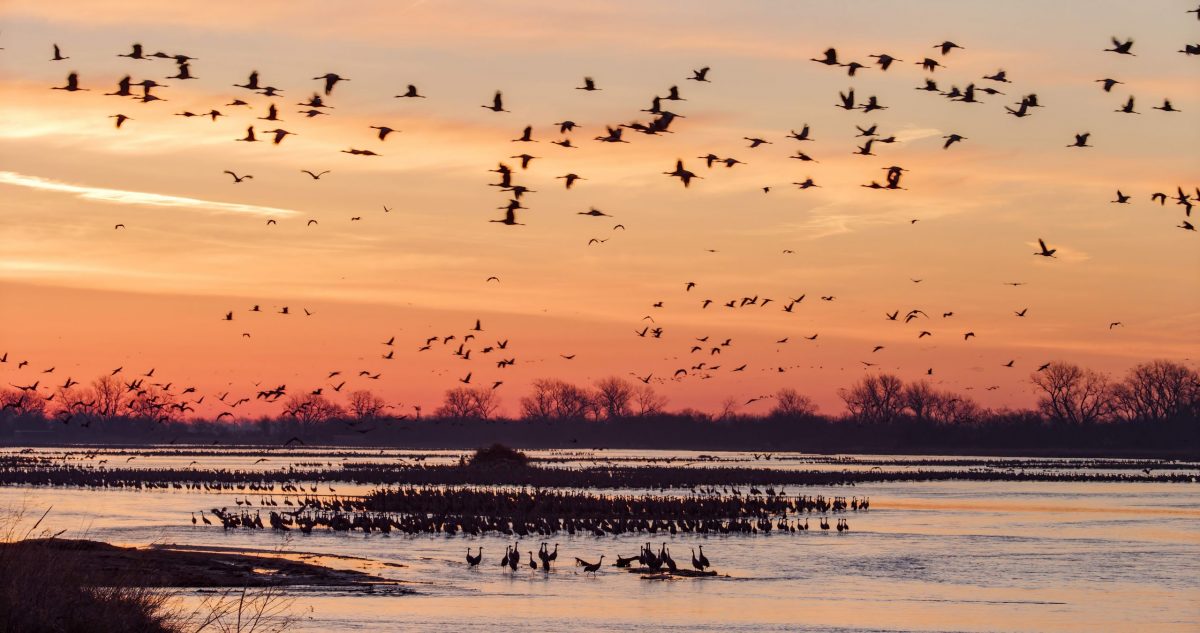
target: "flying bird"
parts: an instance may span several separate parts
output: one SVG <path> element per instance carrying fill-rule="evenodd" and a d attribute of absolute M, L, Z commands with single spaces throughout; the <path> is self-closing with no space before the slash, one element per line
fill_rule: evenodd
<path fill-rule="evenodd" d="M 504 109 L 501 91 L 497 90 L 493 99 L 492 105 L 482 105 L 481 107 L 497 112 L 510 112 Z"/>
<path fill-rule="evenodd" d="M 324 95 L 329 96 L 337 83 L 341 81 L 347 81 L 350 79 L 342 77 L 335 73 L 327 73 L 327 74 L 313 78 L 313 80 L 324 80 Z"/>
<path fill-rule="evenodd" d="M 423 95 L 420 95 L 416 86 L 409 83 L 405 93 L 400 95 L 396 95 L 395 98 L 427 98 Z"/>
<path fill-rule="evenodd" d="M 1134 54 L 1130 51 L 1134 42 L 1132 38 L 1129 38 L 1123 42 L 1113 36 L 1111 39 L 1114 48 L 1104 49 L 1105 52 L 1114 52 L 1120 54 L 1133 56 Z"/>
<path fill-rule="evenodd" d="M 1040 251 L 1032 254 L 1047 257 L 1053 257 L 1057 249 L 1049 249 L 1043 239 L 1039 237 L 1038 242 L 1040 247 Z"/>

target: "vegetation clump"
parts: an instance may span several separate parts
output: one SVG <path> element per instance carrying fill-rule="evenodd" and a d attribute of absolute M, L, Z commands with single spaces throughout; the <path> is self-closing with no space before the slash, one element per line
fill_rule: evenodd
<path fill-rule="evenodd" d="M 477 449 L 471 457 L 465 462 L 466 466 L 491 468 L 502 467 L 512 467 L 523 468 L 528 466 L 529 457 L 524 453 L 499 443 L 495 443 L 489 447 Z"/>

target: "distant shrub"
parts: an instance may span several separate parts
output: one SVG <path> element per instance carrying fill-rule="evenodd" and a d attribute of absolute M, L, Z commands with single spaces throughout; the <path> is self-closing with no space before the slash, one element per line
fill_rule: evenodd
<path fill-rule="evenodd" d="M 472 466 L 505 466 L 524 467 L 528 465 L 529 458 L 525 453 L 501 444 L 497 443 L 489 447 L 477 449 L 466 464 Z"/>

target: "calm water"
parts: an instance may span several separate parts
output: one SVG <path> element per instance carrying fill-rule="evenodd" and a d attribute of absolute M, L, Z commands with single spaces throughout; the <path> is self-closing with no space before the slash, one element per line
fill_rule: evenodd
<path fill-rule="evenodd" d="M 790 494 L 870 495 L 871 511 L 849 514 L 851 532 L 812 532 L 747 536 L 657 536 L 654 545 L 666 542 L 678 562 L 690 560 L 690 548 L 702 544 L 715 569 L 729 577 L 652 581 L 606 566 L 617 555 L 634 555 L 647 537 L 557 536 L 560 565 L 550 572 L 501 570 L 497 562 L 511 540 L 500 537 L 277 533 L 191 525 L 190 512 L 229 505 L 246 494 L 190 491 L 136 492 L 0 487 L 0 509 L 25 508 L 28 515 L 53 507 L 46 525 L 69 536 L 130 545 L 168 543 L 322 554 L 321 562 L 365 570 L 408 583 L 415 593 L 297 591 L 293 611 L 302 618 L 298 630 L 404 631 L 485 628 L 492 630 L 624 630 L 649 624 L 669 630 L 798 631 L 1200 631 L 1200 484 L 936 482 L 864 485 L 853 488 L 789 488 Z M 313 456 L 271 456 L 272 463 L 253 464 L 257 457 L 225 455 L 201 460 L 206 467 L 243 468 L 279 467 L 289 462 L 341 463 L 343 453 Z M 778 468 L 806 467 L 804 456 L 778 456 L 769 462 L 733 454 L 734 464 Z M 183 467 L 195 457 L 138 455 L 135 464 Z M 570 563 L 575 555 L 593 562 L 604 553 L 606 567 L 595 577 L 580 574 Z M 484 564 L 472 570 L 464 562 L 466 547 L 484 547 Z M 621 459 L 695 458 L 695 454 L 623 453 Z M 376 452 L 347 458 L 373 462 L 398 458 Z M 136 452 L 107 457 L 114 467 Z M 521 551 L 537 550 L 538 540 L 522 542 Z M 353 491 L 348 484 L 333 484 L 339 494 Z M 457 452 L 436 459 L 457 459 Z"/>

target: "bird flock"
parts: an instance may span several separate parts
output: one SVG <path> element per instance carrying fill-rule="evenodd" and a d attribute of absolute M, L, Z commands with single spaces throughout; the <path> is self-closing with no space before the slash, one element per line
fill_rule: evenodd
<path fill-rule="evenodd" d="M 129 67 L 106 96 L 113 97 L 115 129 L 134 135 L 141 118 L 170 116 L 214 122 L 223 117 L 245 121 L 245 134 L 229 142 L 283 145 L 289 136 L 305 134 L 283 128 L 285 119 L 334 117 L 338 86 L 353 79 L 333 71 L 314 75 L 307 89 L 277 87 L 255 70 L 230 87 L 243 92 L 205 111 L 164 112 L 170 102 L 172 85 L 197 79 L 202 60 L 189 54 L 153 52 L 136 42 L 126 51 L 113 54 Z M 980 77 L 959 79 L 963 86 L 944 79 L 954 73 L 955 59 L 972 54 L 969 47 L 947 40 L 903 58 L 887 52 L 873 52 L 858 62 L 832 46 L 809 60 L 855 83 L 827 104 L 847 112 L 858 140 L 850 154 L 872 157 L 904 141 L 870 120 L 871 113 L 889 109 L 887 95 L 872 94 L 861 84 L 877 73 L 920 73 L 915 90 L 987 112 L 1024 119 L 1056 105 L 1043 103 L 1035 93 L 1020 93 L 1020 75 L 1001 68 Z M 523 179 L 545 164 L 569 165 L 571 151 L 585 143 L 614 144 L 652 142 L 652 137 L 687 133 L 691 124 L 684 104 L 705 100 L 707 92 L 721 81 L 720 69 L 704 66 L 680 74 L 681 81 L 649 96 L 629 121 L 605 124 L 602 131 L 584 132 L 585 126 L 567 118 L 552 123 L 513 124 L 515 153 L 496 157 L 495 181 L 484 183 L 502 195 L 501 216 L 485 220 L 506 227 L 525 226 L 531 216 L 526 204 L 537 191 Z M 821 132 L 803 122 L 776 137 L 744 136 L 744 155 L 737 157 L 700 149 L 695 157 L 679 158 L 660 173 L 693 193 L 703 188 L 705 180 L 735 169 L 747 169 L 769 145 L 789 145 L 790 158 L 808 169 L 820 164 L 817 152 L 806 149 Z M 703 355 L 706 359 L 673 369 L 628 372 L 643 383 L 712 378 L 718 371 L 743 372 L 749 368 L 746 362 L 713 363 L 736 347 L 731 337 L 705 335 L 679 343 L 681 356 Z M 508 349 L 509 337 L 484 337 L 481 322 L 463 331 L 433 332 L 413 343 L 418 352 L 444 348 L 465 362 L 490 354 L 498 371 L 518 362 Z M 704 283 L 686 280 L 679 300 L 705 309 L 764 310 L 768 306 L 791 315 L 814 302 L 803 291 L 782 299 L 756 294 L 732 297 L 695 297 Z M 1178 184 L 1145 196 L 1118 189 L 1111 203 L 1125 205 L 1141 200 L 1180 208 L 1179 229 L 1195 232 L 1190 213 L 1200 195 L 1200 187 Z M 913 324 L 915 340 L 944 335 L 931 323 L 954 323 L 954 310 L 941 310 L 937 320 L 920 308 L 888 308 L 881 315 L 888 323 Z M 370 142 L 356 142 L 338 151 L 364 160 L 380 156 L 403 131 L 382 123 L 368 126 Z M 627 228 L 623 216 L 584 202 L 574 214 L 583 222 L 612 222 L 611 228 L 587 241 L 588 248 L 600 248 Z M 911 169 L 898 164 L 885 167 L 882 178 L 867 176 L 860 187 L 901 196 L 913 186 L 905 180 Z M 632 334 L 644 339 L 669 339 L 668 330 L 654 318 L 667 308 L 668 299 L 654 302 Z M 497 89 L 479 107 L 507 120 L 521 109 Z M 1087 130 L 1070 130 L 1062 134 L 1068 151 L 1092 148 L 1106 140 Z M 63 85 L 51 88 L 68 94 L 91 91 L 99 83 L 70 70 Z M 574 193 L 590 179 L 568 166 L 552 177 Z M 1138 54 L 1132 38 L 1112 38 L 1110 46 L 1096 51 L 1126 57 Z M 1032 255 L 1053 261 L 1059 251 L 1052 236 L 1029 236 L 1038 243 Z M 1115 114 L 1152 114 L 1139 109 L 1139 94 L 1114 99 Z M 944 133 L 941 146 L 947 153 L 972 142 L 966 130 Z M 441 100 L 409 83 L 391 97 L 400 100 Z M 1181 112 L 1168 96 L 1155 96 L 1154 116 L 1175 117 Z M 600 92 L 606 88 L 602 80 L 586 75 L 579 85 L 561 87 L 563 91 Z M 262 181 L 233 167 L 222 172 L 240 189 Z M 313 167 L 295 175 L 325 185 L 333 170 Z M 288 393 L 286 386 L 258 389 L 256 398 L 273 403 Z M 1105 94 L 1127 85 L 1125 78 L 1102 77 L 1094 80 Z M 219 321 L 244 321 L 242 312 L 261 313 L 260 305 L 224 311 Z M 790 183 L 799 191 L 822 187 L 811 174 Z M 59 65 L 73 58 L 56 42 L 48 62 Z M 389 335 L 378 358 L 392 361 L 397 337 Z M 144 389 L 143 380 L 153 376 L 152 370 L 124 385 L 131 393 Z M 966 343 L 978 337 L 968 324 L 952 334 Z M 478 383 L 476 370 L 466 369 L 457 380 L 465 386 Z M 340 393 L 344 380 L 304 391 L 320 396 L 326 388 Z M 1200 44 L 1184 44 L 1178 52 L 1188 58 L 1200 55 Z M 378 381 L 382 372 L 364 367 L 357 377 Z M 215 399 L 236 408 L 249 397 L 227 401 L 228 392 Z M 1013 308 L 1014 318 L 1028 318 L 1030 307 Z M 266 219 L 267 230 L 289 220 L 282 217 Z M 811 331 L 794 338 L 816 342 L 820 333 Z M 885 345 L 872 345 L 866 353 L 873 356 L 886 351 Z M 833 294 L 818 294 L 821 305 L 837 301 Z M 316 217 L 301 221 L 314 231 L 321 226 Z M 996 359 L 996 366 L 1014 368 L 1014 359 Z M 758 370 L 783 373 L 793 366 L 781 365 Z M 557 146 L 555 153 L 529 153 L 547 145 Z M 37 393 L 39 381 L 15 387 Z M 274 312 L 281 316 L 296 314 L 284 305 Z M 764 182 L 760 191 L 770 195 L 776 185 Z M 312 94 L 297 100 L 284 96 L 296 92 Z M 500 277 L 492 275 L 483 283 L 500 285 Z M 576 353 L 561 353 L 564 362 L 576 359 Z M 331 382 L 342 373 L 334 369 L 326 376 Z M 68 389 L 78 383 L 69 377 L 61 388 Z M 127 230 L 128 221 L 115 224 L 113 230 Z M 187 402 L 176 402 L 182 413 L 191 408 Z M 787 336 L 775 340 L 777 346 L 790 344 Z M 140 109 L 130 115 L 119 103 Z M 1123 326 L 1121 320 L 1112 320 L 1107 329 Z M 362 222 L 364 215 L 351 215 L 349 222 Z M 492 390 L 504 381 L 490 378 Z M 747 404 L 772 397 L 765 395 L 750 399 Z M 171 383 L 156 383 L 169 393 Z M 879 363 L 861 360 L 866 369 Z M 448 109 L 468 104 L 445 103 Z"/>

